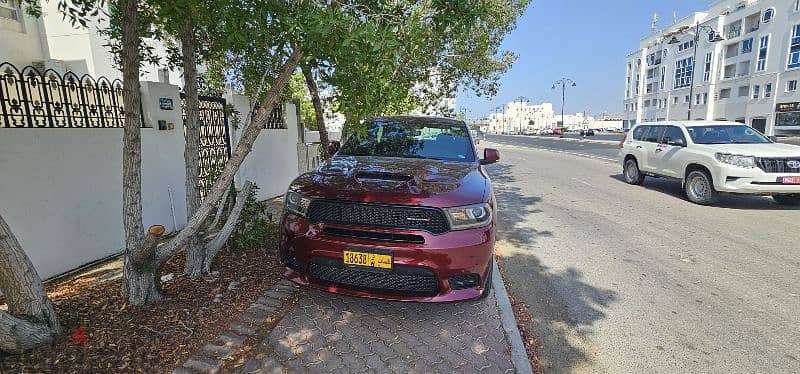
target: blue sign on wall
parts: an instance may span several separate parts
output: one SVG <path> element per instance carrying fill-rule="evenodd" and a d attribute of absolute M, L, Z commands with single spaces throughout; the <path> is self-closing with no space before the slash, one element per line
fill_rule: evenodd
<path fill-rule="evenodd" d="M 171 98 L 159 98 L 160 109 L 165 110 L 174 110 L 173 101 Z"/>

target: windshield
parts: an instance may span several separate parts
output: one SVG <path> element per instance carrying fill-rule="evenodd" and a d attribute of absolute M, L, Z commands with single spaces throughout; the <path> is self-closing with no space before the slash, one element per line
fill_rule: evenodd
<path fill-rule="evenodd" d="M 355 134 L 350 137 L 338 154 L 353 156 L 374 156 L 416 158 L 471 162 L 475 160 L 475 154 L 471 143 L 466 125 L 459 122 L 451 121 L 416 119 L 395 120 L 391 119 L 377 119 L 368 124 L 367 133 Z"/>
<path fill-rule="evenodd" d="M 699 144 L 754 144 L 771 143 L 771 141 L 755 129 L 745 125 L 715 125 L 713 126 L 697 126 L 687 127 L 687 130 L 694 143 Z"/>

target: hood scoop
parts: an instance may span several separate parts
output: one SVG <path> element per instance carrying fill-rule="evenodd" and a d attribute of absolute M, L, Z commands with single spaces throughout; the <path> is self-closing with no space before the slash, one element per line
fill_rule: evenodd
<path fill-rule="evenodd" d="M 373 171 L 359 171 L 355 173 L 355 178 L 361 180 L 381 181 L 402 182 L 407 182 L 412 180 L 413 176 L 405 174 L 387 172 Z"/>

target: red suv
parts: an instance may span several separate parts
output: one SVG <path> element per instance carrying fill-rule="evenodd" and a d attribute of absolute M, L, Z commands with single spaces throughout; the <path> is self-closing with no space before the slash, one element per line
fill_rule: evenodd
<path fill-rule="evenodd" d="M 330 160 L 311 172 L 303 174 L 292 182 L 285 196 L 285 208 L 279 230 L 280 254 L 285 266 L 285 276 L 296 283 L 330 292 L 363 297 L 397 300 L 431 302 L 469 299 L 488 295 L 491 285 L 496 224 L 496 207 L 490 179 L 480 166 L 499 161 L 498 151 L 485 148 L 483 160 L 478 158 L 468 128 L 464 122 L 451 119 L 428 117 L 389 117 L 369 120 L 365 130 L 351 136 Z"/>

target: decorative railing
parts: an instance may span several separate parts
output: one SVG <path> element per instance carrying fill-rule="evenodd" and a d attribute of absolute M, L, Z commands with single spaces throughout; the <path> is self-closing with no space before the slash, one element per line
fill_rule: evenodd
<path fill-rule="evenodd" d="M 122 82 L 101 77 L 96 80 L 88 75 L 78 76 L 70 71 L 62 75 L 51 69 L 41 72 L 31 65 L 20 69 L 9 63 L 2 63 L 0 67 L 0 117 L 3 123 L 0 127 L 13 128 L 123 128 L 125 114 L 122 96 L 123 90 Z"/>

